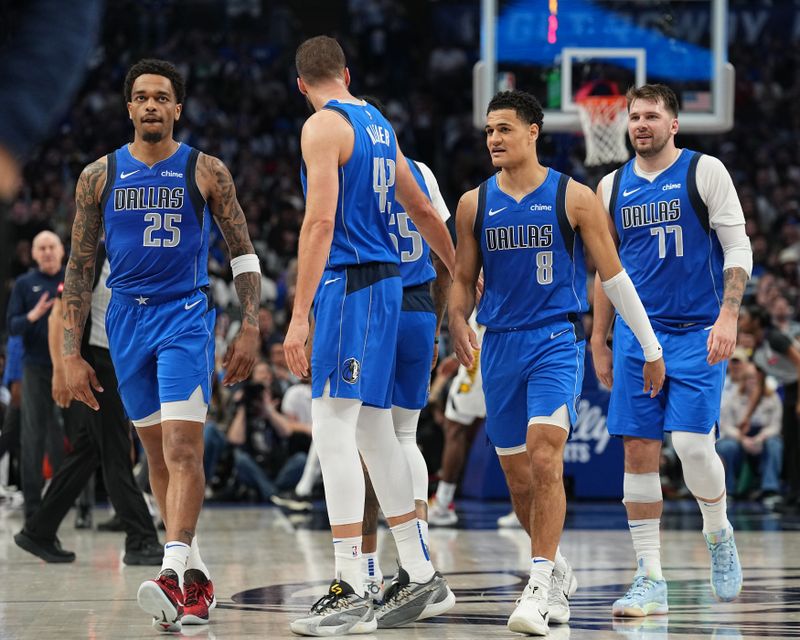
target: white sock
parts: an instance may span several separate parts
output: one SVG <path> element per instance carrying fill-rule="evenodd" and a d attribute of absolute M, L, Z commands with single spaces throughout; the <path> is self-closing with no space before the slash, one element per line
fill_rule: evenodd
<path fill-rule="evenodd" d="M 183 575 L 186 568 L 191 546 L 179 541 L 168 541 L 164 546 L 164 555 L 161 570 L 162 572 L 168 569 L 174 571 L 178 577 L 179 584 L 182 589 L 183 583 Z"/>
<path fill-rule="evenodd" d="M 728 528 L 726 496 L 724 493 L 721 498 L 715 502 L 709 502 L 699 499 L 697 501 L 703 516 L 703 533 L 706 534 L 719 532 Z"/>
<path fill-rule="evenodd" d="M 203 561 L 200 554 L 199 549 L 198 537 L 195 535 L 192 541 L 186 567 L 188 569 L 195 569 L 200 571 L 204 574 L 206 578 L 210 578 L 209 570 Z"/>
<path fill-rule="evenodd" d="M 383 575 L 379 563 L 378 555 L 377 551 L 372 553 L 362 553 L 362 561 L 363 573 L 365 580 L 370 579 L 368 580 L 379 582 L 383 580 Z"/>
<path fill-rule="evenodd" d="M 542 557 L 534 557 L 531 559 L 529 583 L 532 587 L 538 587 L 544 595 L 545 600 L 549 593 L 553 570 L 555 565 L 555 562 Z"/>
<path fill-rule="evenodd" d="M 401 565 L 407 572 L 411 582 L 424 583 L 430 580 L 435 572 L 431 563 L 428 551 L 417 519 L 413 519 L 407 522 L 390 528 L 396 544 Z"/>
<path fill-rule="evenodd" d="M 339 538 L 334 539 L 335 572 L 336 578 L 349 584 L 358 595 L 363 596 L 364 592 L 364 587 L 362 575 L 362 556 L 361 552 L 362 536 L 357 537 Z"/>
<path fill-rule="evenodd" d="M 451 483 L 440 480 L 436 492 L 436 502 L 441 507 L 447 509 L 453 501 L 457 485 L 455 483 Z"/>
<path fill-rule="evenodd" d="M 660 519 L 646 519 L 644 520 L 629 520 L 628 522 L 637 559 L 637 574 L 644 575 L 653 580 L 662 580 L 663 576 L 660 560 Z"/>

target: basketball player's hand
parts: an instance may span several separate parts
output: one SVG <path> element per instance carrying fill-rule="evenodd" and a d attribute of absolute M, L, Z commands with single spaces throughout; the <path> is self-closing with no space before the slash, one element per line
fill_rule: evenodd
<path fill-rule="evenodd" d="M 609 389 L 613 386 L 613 359 L 612 352 L 605 341 L 600 344 L 596 344 L 593 340 L 592 345 L 592 359 L 597 377 L 603 385 Z"/>
<path fill-rule="evenodd" d="M 65 373 L 63 369 L 54 368 L 52 379 L 52 387 L 51 391 L 52 397 L 58 407 L 63 408 L 67 408 L 72 400 L 72 397 L 67 387 Z"/>
<path fill-rule="evenodd" d="M 259 349 L 260 337 L 258 329 L 248 324 L 243 324 L 237 335 L 230 344 L 223 360 L 222 365 L 226 372 L 223 382 L 224 385 L 229 386 L 247 379 L 250 375 L 254 366 Z"/>
<path fill-rule="evenodd" d="M 73 398 L 82 402 L 96 411 L 99 410 L 99 404 L 93 392 L 93 389 L 99 392 L 104 392 L 94 370 L 78 353 L 70 356 L 64 356 L 64 366 L 67 389 Z"/>
<path fill-rule="evenodd" d="M 462 318 L 461 320 L 451 324 L 450 330 L 453 338 L 454 352 L 460 363 L 466 367 L 470 367 L 474 360 L 474 353 L 480 350 L 476 334 Z"/>
<path fill-rule="evenodd" d="M 665 366 L 663 357 L 655 361 L 651 362 L 646 362 L 643 368 L 644 386 L 643 391 L 650 394 L 650 398 L 655 398 L 661 390 L 663 386 L 665 378 Z"/>
<path fill-rule="evenodd" d="M 707 343 L 708 354 L 707 361 L 709 365 L 714 365 L 731 357 L 736 345 L 738 316 L 723 306 L 716 321 L 710 331 Z"/>
<path fill-rule="evenodd" d="M 294 375 L 301 378 L 307 376 L 309 371 L 308 360 L 305 348 L 309 335 L 309 324 L 307 320 L 300 317 L 296 314 L 293 316 L 287 331 L 284 343 L 284 348 L 287 364 Z"/>

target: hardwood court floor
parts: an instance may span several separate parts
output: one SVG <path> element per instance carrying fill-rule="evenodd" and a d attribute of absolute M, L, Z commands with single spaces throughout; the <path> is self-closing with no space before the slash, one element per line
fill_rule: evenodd
<path fill-rule="evenodd" d="M 745 573 L 745 588 L 737 603 L 715 603 L 708 586 L 708 555 L 700 533 L 695 504 L 671 509 L 662 540 L 663 561 L 670 588 L 670 614 L 641 621 L 612 621 L 609 604 L 627 589 L 632 573 L 632 551 L 621 505 L 572 505 L 562 548 L 575 569 L 580 588 L 573 599 L 571 624 L 550 629 L 552 640 L 699 638 L 800 638 L 800 533 L 797 522 L 758 512 L 734 514 L 738 545 Z M 211 506 L 204 511 L 199 528 L 202 554 L 212 573 L 219 602 L 208 627 L 185 627 L 183 635 L 209 639 L 292 638 L 288 622 L 306 609 L 323 592 L 332 574 L 332 550 L 329 533 L 313 526 L 325 520 L 318 518 L 292 520 L 278 509 L 263 507 L 225 508 Z M 21 513 L 0 508 L 0 639 L 75 639 L 158 638 L 158 634 L 134 601 L 139 583 L 154 575 L 154 568 L 126 567 L 121 563 L 122 534 L 75 531 L 70 514 L 61 531 L 63 546 L 79 554 L 75 564 L 47 565 L 13 545 L 12 534 L 21 528 Z M 458 597 L 458 605 L 449 614 L 404 629 L 378 632 L 375 637 L 436 640 L 521 637 L 506 630 L 505 623 L 525 582 L 529 555 L 527 537 L 521 530 L 471 529 L 431 530 L 432 557 Z M 489 526 L 507 506 L 472 504 L 461 510 L 462 522 Z M 381 531 L 382 565 L 386 573 L 394 572 L 394 551 L 386 531 Z M 104 519 L 102 511 L 94 513 L 96 521 Z"/>

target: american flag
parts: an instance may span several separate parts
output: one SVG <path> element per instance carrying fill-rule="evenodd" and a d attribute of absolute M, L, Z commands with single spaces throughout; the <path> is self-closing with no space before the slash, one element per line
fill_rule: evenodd
<path fill-rule="evenodd" d="M 706 112 L 711 111 L 712 107 L 711 95 L 710 91 L 685 91 L 682 95 L 682 105 L 683 111 L 690 112 Z"/>

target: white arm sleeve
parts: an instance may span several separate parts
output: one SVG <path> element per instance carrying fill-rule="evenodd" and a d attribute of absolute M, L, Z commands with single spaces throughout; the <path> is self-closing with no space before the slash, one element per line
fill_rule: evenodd
<path fill-rule="evenodd" d="M 646 361 L 651 362 L 659 359 L 662 355 L 662 349 L 655 334 L 642 303 L 628 274 L 623 270 L 608 280 L 602 282 L 603 289 L 621 317 L 631 329 L 641 346 Z"/>
<path fill-rule="evenodd" d="M 422 162 L 415 161 L 422 174 L 429 193 L 432 204 L 439 214 L 442 220 L 446 222 L 451 216 L 448 208 L 442 196 L 436 179 L 430 168 Z"/>
<path fill-rule="evenodd" d="M 745 221 L 743 211 L 731 177 L 723 163 L 717 157 L 702 155 L 697 165 L 696 182 L 699 195 L 708 208 L 709 214 L 709 225 L 715 230 L 723 226 L 745 225 Z"/>
<path fill-rule="evenodd" d="M 739 267 L 743 269 L 749 278 L 752 274 L 753 258 L 750 240 L 746 234 L 744 224 L 740 224 L 733 226 L 722 226 L 715 229 L 718 239 L 722 247 L 724 255 L 723 271 L 733 267 Z"/>

